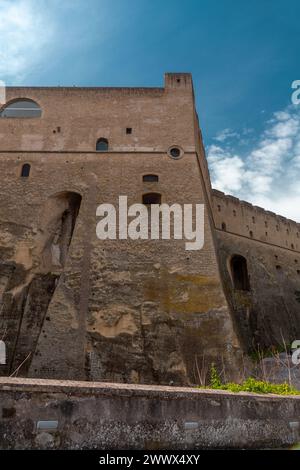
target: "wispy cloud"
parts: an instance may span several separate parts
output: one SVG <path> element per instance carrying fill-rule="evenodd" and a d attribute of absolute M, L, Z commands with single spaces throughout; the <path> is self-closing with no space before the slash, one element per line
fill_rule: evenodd
<path fill-rule="evenodd" d="M 235 150 L 239 145 L 238 139 L 236 135 L 236 142 L 231 141 L 230 146 L 219 140 L 218 145 L 212 145 L 208 147 L 208 160 L 212 176 L 213 187 L 246 200 L 260 206 L 300 222 L 300 107 L 291 105 L 279 112 L 275 112 L 270 120 L 265 123 L 265 129 L 251 149 L 244 156 Z"/>
<path fill-rule="evenodd" d="M 31 68 L 36 65 L 43 55 L 45 45 L 49 43 L 54 32 L 54 25 L 51 20 L 51 16 L 47 14 L 46 3 L 42 0 L 38 2 L 33 0 L 1 0 L 0 5 L 0 79 L 8 81 L 18 82 L 29 73 Z"/>
<path fill-rule="evenodd" d="M 232 138 L 239 137 L 239 133 L 235 132 L 228 128 L 227 128 L 225 129 L 224 129 L 217 134 L 214 139 L 215 140 L 219 142 L 223 142 L 227 140 Z"/>

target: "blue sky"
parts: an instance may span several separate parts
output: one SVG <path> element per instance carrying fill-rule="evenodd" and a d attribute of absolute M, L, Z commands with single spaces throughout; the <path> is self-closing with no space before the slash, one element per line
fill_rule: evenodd
<path fill-rule="evenodd" d="M 185 71 L 193 74 L 198 110 L 210 167 L 213 184 L 217 188 L 300 221 L 300 106 L 291 105 L 291 83 L 300 78 L 300 0 L 251 0 L 114 0 L 0 0 L 0 78 L 10 85 L 149 86 L 162 86 L 165 71 Z"/>

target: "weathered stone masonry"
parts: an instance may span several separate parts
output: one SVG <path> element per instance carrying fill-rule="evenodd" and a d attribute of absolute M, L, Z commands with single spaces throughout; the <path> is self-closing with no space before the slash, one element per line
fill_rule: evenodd
<path fill-rule="evenodd" d="M 212 191 L 195 107 L 192 80 L 190 74 L 166 74 L 164 88 L 7 88 L 7 104 L 21 98 L 33 100 L 42 110 L 41 116 L 33 118 L 0 117 L 0 293 L 1 297 L 0 338 L 4 337 L 8 354 L 7 366 L 0 365 L 0 373 L 5 376 L 17 369 L 20 376 L 86 380 L 108 380 L 118 382 L 191 384 L 199 381 L 197 366 L 201 361 L 222 363 L 229 377 L 237 377 L 242 353 L 248 353 L 260 343 L 264 348 L 281 342 L 280 330 L 287 342 L 300 336 L 298 289 L 300 279 L 295 260 L 300 263 L 296 224 L 292 224 L 293 239 L 287 247 L 280 238 L 275 244 L 247 237 L 238 230 L 230 230 L 229 211 L 224 221 L 219 219 L 217 196 Z M 142 201 L 143 193 L 160 193 L 163 203 L 205 203 L 205 243 L 202 251 L 186 252 L 184 240 L 156 241 L 138 240 L 101 241 L 96 238 L 96 207 L 104 201 L 117 205 L 119 195 L 127 195 L 129 204 Z M 250 291 L 235 290 L 228 261 L 235 253 L 247 258 Z M 98 138 L 108 139 L 108 149 L 104 152 L 95 152 Z M 167 151 L 172 145 L 182 149 L 181 159 L 171 158 Z M 282 259 L 280 274 L 274 265 L 273 252 Z M 158 175 L 158 182 L 143 182 L 145 174 Z M 30 164 L 29 177 L 21 177 L 23 164 Z M 227 223 L 226 230 L 220 230 L 222 222 Z"/>

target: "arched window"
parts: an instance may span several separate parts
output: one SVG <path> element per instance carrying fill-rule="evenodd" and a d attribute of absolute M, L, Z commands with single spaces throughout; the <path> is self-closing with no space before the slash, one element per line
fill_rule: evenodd
<path fill-rule="evenodd" d="M 225 222 L 222 222 L 221 227 L 223 231 L 226 231 L 226 226 Z"/>
<path fill-rule="evenodd" d="M 161 194 L 157 193 L 148 193 L 143 195 L 143 204 L 146 205 L 161 204 Z"/>
<path fill-rule="evenodd" d="M 30 164 L 26 163 L 22 166 L 21 175 L 21 177 L 29 177 L 31 167 Z"/>
<path fill-rule="evenodd" d="M 239 255 L 234 255 L 231 259 L 230 264 L 231 272 L 234 288 L 238 290 L 243 290 L 247 291 L 250 290 L 249 278 L 248 276 L 247 261 L 243 256 Z"/>
<path fill-rule="evenodd" d="M 7 104 L 0 112 L 0 118 L 36 118 L 41 117 L 42 111 L 39 105 L 35 101 L 28 99 L 19 99 Z"/>
<path fill-rule="evenodd" d="M 143 182 L 158 182 L 159 180 L 159 179 L 158 175 L 148 174 L 149 175 L 144 175 L 143 178 Z"/>
<path fill-rule="evenodd" d="M 103 152 L 108 151 L 108 140 L 104 138 L 101 138 L 97 140 L 96 147 L 96 151 L 100 151 Z"/>
<path fill-rule="evenodd" d="M 3 340 L 0 340 L 0 365 L 5 365 L 6 363 L 6 346 Z"/>

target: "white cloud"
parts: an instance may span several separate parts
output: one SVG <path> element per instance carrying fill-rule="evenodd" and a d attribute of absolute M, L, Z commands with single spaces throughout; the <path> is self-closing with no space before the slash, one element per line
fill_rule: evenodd
<path fill-rule="evenodd" d="M 243 160 L 239 157 L 228 153 L 223 149 L 219 146 L 212 145 L 209 149 L 208 160 L 209 160 L 210 168 L 214 176 L 214 185 L 220 190 L 226 192 L 239 191 L 242 186 L 243 177 L 245 172 Z"/>
<path fill-rule="evenodd" d="M 217 135 L 216 134 L 215 140 L 219 142 L 224 142 L 224 141 L 232 138 L 239 137 L 239 134 L 235 132 L 228 128 L 221 130 Z"/>
<path fill-rule="evenodd" d="M 208 160 L 211 173 L 213 186 L 222 191 L 236 196 L 260 206 L 300 222 L 300 106 L 291 105 L 284 110 L 274 113 L 272 119 L 266 122 L 265 129 L 257 141 L 246 155 L 240 155 L 234 150 L 233 141 L 230 147 L 222 147 L 222 140 L 218 146 L 212 145 L 208 147 Z"/>
<path fill-rule="evenodd" d="M 33 0 L 0 0 L 0 78 L 5 81 L 11 81 L 18 82 L 22 80 L 44 55 L 44 46 L 49 43 L 53 33 L 53 24 L 49 15 L 45 11 L 46 5 L 43 0 L 37 2 Z"/>

